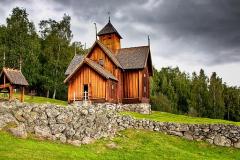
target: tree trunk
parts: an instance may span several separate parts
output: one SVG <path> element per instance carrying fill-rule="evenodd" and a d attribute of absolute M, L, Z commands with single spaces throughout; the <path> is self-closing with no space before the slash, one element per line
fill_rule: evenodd
<path fill-rule="evenodd" d="M 54 88 L 54 89 L 53 97 L 51 98 L 55 99 L 56 95 L 56 88 Z"/>
<path fill-rule="evenodd" d="M 47 90 L 47 95 L 46 95 L 48 99 L 49 97 L 49 90 Z"/>

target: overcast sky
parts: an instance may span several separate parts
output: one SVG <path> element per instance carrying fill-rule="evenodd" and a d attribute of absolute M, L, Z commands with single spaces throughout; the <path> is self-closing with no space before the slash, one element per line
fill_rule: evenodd
<path fill-rule="evenodd" d="M 204 69 L 209 76 L 215 70 L 222 79 L 230 85 L 236 85 L 240 86 L 240 0 L 133 0 L 118 0 L 114 1 L 106 0 L 88 0 L 84 1 L 80 0 L 40 0 L 15 0 L 10 1 L 6 0 L 0 0 L 0 24 L 6 24 L 5 19 L 10 15 L 12 8 L 17 6 L 25 8 L 29 15 L 29 19 L 34 22 L 37 27 L 40 20 L 51 18 L 56 20 L 60 20 L 65 12 L 72 17 L 71 25 L 74 37 L 73 39 L 87 44 L 87 48 L 91 46 L 95 40 L 94 22 L 97 23 L 98 30 L 102 28 L 108 21 L 108 11 L 111 11 L 111 21 L 122 37 L 122 47 L 129 47 L 143 45 L 147 45 L 147 35 L 151 36 L 151 46 L 152 58 L 154 66 L 159 69 L 162 67 L 172 66 L 173 67 L 178 66 L 182 70 L 190 73 L 194 71 L 199 72 L 200 68 Z"/>

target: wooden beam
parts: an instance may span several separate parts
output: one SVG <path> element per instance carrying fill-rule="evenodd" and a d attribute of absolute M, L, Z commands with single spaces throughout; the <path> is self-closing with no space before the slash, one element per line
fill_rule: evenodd
<path fill-rule="evenodd" d="M 9 89 L 9 100 L 12 100 L 13 96 L 13 88 L 10 84 Z"/>
<path fill-rule="evenodd" d="M 22 102 L 24 102 L 24 93 L 25 89 L 22 85 L 21 89 L 20 100 Z"/>

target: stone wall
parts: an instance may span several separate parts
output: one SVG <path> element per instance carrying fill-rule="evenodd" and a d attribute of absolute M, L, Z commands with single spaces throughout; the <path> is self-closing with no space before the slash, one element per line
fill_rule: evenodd
<path fill-rule="evenodd" d="M 97 104 L 86 106 L 80 106 L 76 104 L 66 107 L 47 104 L 31 104 L 15 102 L 10 103 L 6 102 L 4 103 L 0 103 L 0 130 L 4 129 L 19 137 L 25 138 L 30 134 L 42 139 L 58 140 L 64 143 L 68 143 L 79 146 L 80 145 L 90 143 L 97 139 L 105 137 L 113 137 L 118 131 L 131 128 L 148 130 L 153 131 L 160 132 L 185 138 L 189 140 L 204 141 L 215 145 L 240 148 L 240 127 L 232 125 L 212 124 L 183 124 L 163 122 L 157 122 L 149 120 L 143 120 L 135 119 L 131 116 L 121 115 L 116 112 L 123 110 L 122 106 L 114 104 Z"/>
<path fill-rule="evenodd" d="M 5 129 L 9 131 L 13 134 L 20 137 L 25 138 L 30 134 L 42 139 L 57 140 L 61 141 L 63 143 L 68 143 L 78 145 L 90 143 L 95 140 L 104 137 L 113 137 L 117 131 L 116 120 L 117 115 L 115 111 L 107 109 L 103 106 L 94 106 L 94 105 L 83 107 L 69 106 L 65 107 L 61 106 L 57 106 L 49 104 L 31 104 L 15 102 L 10 103 L 6 102 L 4 103 L 0 103 L 0 130 Z"/>
<path fill-rule="evenodd" d="M 151 114 L 151 105 L 148 103 L 144 103 L 128 104 L 120 104 L 104 103 L 97 103 L 93 105 L 102 106 L 109 106 L 106 108 L 110 108 L 119 112 L 122 111 L 127 111 L 136 112 L 142 114 Z M 74 102 L 70 105 L 77 106 L 86 106 L 91 105 L 91 102 L 75 101 L 77 102 Z"/>
<path fill-rule="evenodd" d="M 182 137 L 189 140 L 203 141 L 220 146 L 222 146 L 240 148 L 240 126 L 229 125 L 217 124 L 183 124 L 175 123 L 163 122 L 159 122 L 148 120 L 143 120 L 145 119 L 139 120 L 135 119 L 130 116 L 128 116 L 124 115 L 117 120 L 118 126 L 121 130 L 127 129 L 130 128 L 140 129 L 144 129 L 152 131 L 161 132 L 171 135 Z"/>

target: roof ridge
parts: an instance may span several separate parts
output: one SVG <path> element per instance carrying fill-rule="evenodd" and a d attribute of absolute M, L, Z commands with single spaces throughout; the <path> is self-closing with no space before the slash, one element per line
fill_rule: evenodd
<path fill-rule="evenodd" d="M 130 47 L 120 48 L 117 50 L 126 49 L 137 48 L 146 47 L 150 47 L 147 45 L 141 45 L 143 46 L 138 46 Z"/>

